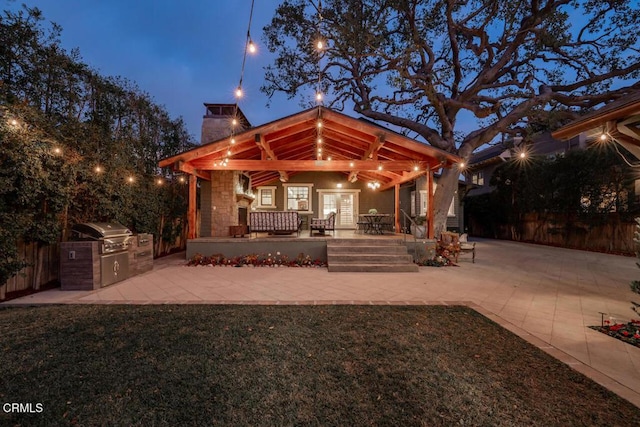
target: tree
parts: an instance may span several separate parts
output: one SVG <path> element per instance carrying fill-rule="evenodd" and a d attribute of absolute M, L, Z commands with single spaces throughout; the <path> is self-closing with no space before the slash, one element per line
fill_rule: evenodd
<path fill-rule="evenodd" d="M 626 0 L 466 0 L 320 0 L 315 4 L 306 0 L 285 0 L 264 32 L 268 48 L 278 56 L 267 69 L 263 91 L 270 96 L 279 91 L 293 97 L 321 83 L 332 108 L 344 109 L 348 106 L 368 118 L 390 124 L 434 146 L 467 159 L 474 150 L 503 134 L 521 134 L 528 124 L 553 111 L 561 111 L 562 120 L 570 119 L 587 110 L 640 89 L 639 76 L 640 64 L 637 28 L 640 24 L 640 5 Z M 436 233 L 444 227 L 449 202 L 457 185 L 459 170 L 444 170 L 434 197 Z M 319 52 L 312 41 L 322 37 L 326 47 Z"/>
<path fill-rule="evenodd" d="M 82 62 L 78 50 L 67 52 L 60 46 L 60 26 L 46 24 L 39 9 L 24 7 L 17 12 L 4 11 L 0 16 L 0 287 L 24 266 L 26 261 L 19 259 L 18 242 L 54 243 L 65 237 L 61 234 L 73 223 L 92 221 L 118 221 L 138 232 L 155 233 L 157 246 L 162 238 L 174 242 L 181 229 L 181 219 L 186 213 L 185 186 L 157 167 L 158 161 L 192 147 L 193 143 L 182 118 L 172 119 L 164 107 L 155 104 L 152 98 L 125 79 L 117 77 L 103 77 Z M 133 182 L 124 179 L 133 176 Z"/>

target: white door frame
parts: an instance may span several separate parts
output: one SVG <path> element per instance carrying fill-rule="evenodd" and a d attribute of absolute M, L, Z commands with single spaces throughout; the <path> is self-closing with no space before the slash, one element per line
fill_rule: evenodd
<path fill-rule="evenodd" d="M 335 194 L 353 194 L 353 221 L 352 225 L 339 227 L 337 222 L 335 227 L 341 229 L 355 229 L 359 215 L 359 193 L 362 191 L 359 189 L 317 189 L 318 197 L 318 211 L 320 215 L 323 211 L 323 195 L 328 193 Z"/>

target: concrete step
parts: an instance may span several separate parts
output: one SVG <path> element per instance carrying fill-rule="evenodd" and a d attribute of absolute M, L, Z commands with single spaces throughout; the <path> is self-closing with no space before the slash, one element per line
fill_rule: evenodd
<path fill-rule="evenodd" d="M 327 263 L 329 272 L 418 272 L 419 268 L 413 261 L 412 256 L 408 254 L 406 247 L 401 239 L 373 239 L 337 239 L 327 242 Z"/>
<path fill-rule="evenodd" d="M 409 264 L 356 264 L 334 263 L 328 263 L 328 272 L 390 272 L 394 273 L 409 272 L 419 272 L 419 266 L 413 263 Z"/>
<path fill-rule="evenodd" d="M 407 254 L 405 249 L 405 254 L 381 254 L 377 253 L 373 254 L 369 253 L 363 254 L 359 253 L 334 255 L 332 254 L 328 255 L 328 264 L 336 263 L 361 264 L 391 264 L 412 263 L 413 260 L 411 255 Z"/>
<path fill-rule="evenodd" d="M 327 245 L 327 254 L 330 255 L 348 254 L 353 253 L 364 254 L 368 253 L 373 254 L 407 254 L 407 246 L 402 245 L 369 246 L 351 246 L 341 245 L 339 246 Z"/>
<path fill-rule="evenodd" d="M 340 238 L 330 240 L 327 245 L 336 246 L 389 246 L 404 245 L 403 239 L 394 239 L 374 238 L 358 239 Z"/>

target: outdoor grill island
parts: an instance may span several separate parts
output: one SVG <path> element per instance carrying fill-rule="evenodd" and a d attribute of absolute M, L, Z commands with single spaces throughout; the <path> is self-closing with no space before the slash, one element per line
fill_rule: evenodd
<path fill-rule="evenodd" d="M 60 281 L 62 290 L 93 290 L 119 282 L 137 274 L 153 269 L 153 236 L 149 234 L 134 235 L 129 229 L 118 223 L 97 223 L 83 223 L 74 225 L 71 232 L 72 240 L 61 243 L 60 266 Z"/>

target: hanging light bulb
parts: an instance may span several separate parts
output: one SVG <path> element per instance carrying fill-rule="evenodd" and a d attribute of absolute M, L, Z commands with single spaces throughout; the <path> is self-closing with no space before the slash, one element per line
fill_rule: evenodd
<path fill-rule="evenodd" d="M 237 142 L 236 141 L 234 137 L 232 137 L 230 143 L 231 141 L 232 146 L 233 145 Z"/>
<path fill-rule="evenodd" d="M 230 149 L 228 150 L 227 151 L 227 156 L 231 156 L 232 153 Z M 226 159 L 225 160 L 226 162 Z"/>
<path fill-rule="evenodd" d="M 353 168 L 354 166 L 354 162 L 350 162 L 349 166 Z"/>
<path fill-rule="evenodd" d="M 238 87 L 235 92 L 235 94 L 237 98 L 241 98 L 243 96 L 243 92 L 241 86 L 238 86 Z"/>
<path fill-rule="evenodd" d="M 249 37 L 248 50 L 249 52 L 253 54 L 255 54 L 257 50 L 257 48 L 253 41 Z"/>
<path fill-rule="evenodd" d="M 318 120 L 317 123 L 317 128 L 322 128 L 322 120 Z"/>
<path fill-rule="evenodd" d="M 317 139 L 317 143 L 320 144 L 322 144 L 323 141 L 321 137 L 318 137 Z"/>
<path fill-rule="evenodd" d="M 602 141 L 606 141 L 607 139 L 607 135 L 606 133 L 602 133 L 600 136 L 600 140 Z"/>
<path fill-rule="evenodd" d="M 238 122 L 236 118 L 234 117 L 232 120 L 232 125 L 235 126 L 239 123 Z"/>
<path fill-rule="evenodd" d="M 159 179 L 156 180 L 157 184 L 161 186 L 163 184 L 163 180 L 159 178 Z"/>
<path fill-rule="evenodd" d="M 316 100 L 320 102 L 321 100 L 322 102 L 323 96 L 322 92 L 318 91 L 316 94 Z"/>
<path fill-rule="evenodd" d="M 418 165 L 414 165 L 414 166 L 413 170 L 416 171 L 420 170 L 419 169 L 419 166 Z"/>
<path fill-rule="evenodd" d="M 129 183 L 133 183 L 134 182 L 134 178 L 133 176 L 129 176 L 127 180 L 128 180 Z"/>
<path fill-rule="evenodd" d="M 319 50 L 323 50 L 325 47 L 325 45 L 322 39 L 318 39 L 316 43 L 316 48 Z"/>
<path fill-rule="evenodd" d="M 98 166 L 95 166 L 94 171 L 97 173 L 101 173 L 103 170 L 101 166 L 100 165 L 96 165 Z"/>

